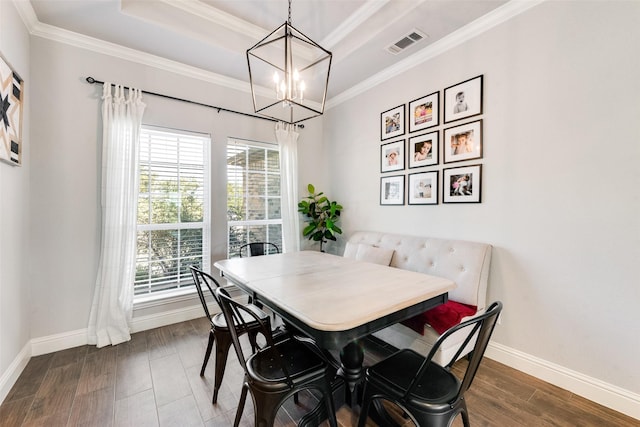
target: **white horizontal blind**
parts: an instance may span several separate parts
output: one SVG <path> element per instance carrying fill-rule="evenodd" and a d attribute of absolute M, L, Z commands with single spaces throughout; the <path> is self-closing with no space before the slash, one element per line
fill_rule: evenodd
<path fill-rule="evenodd" d="M 138 204 L 137 249 L 137 263 L 134 291 L 135 296 L 143 296 L 154 293 L 178 289 L 193 284 L 189 266 L 193 265 L 209 271 L 210 207 L 210 158 L 209 153 L 210 139 L 207 135 L 143 126 L 140 137 L 140 178 Z"/>
<path fill-rule="evenodd" d="M 245 243 L 264 241 L 275 243 L 278 247 L 282 249 L 282 226 L 280 184 L 280 153 L 277 145 L 240 140 L 229 140 L 227 146 L 227 193 L 228 237 L 228 257 L 234 257 L 239 256 L 239 247 Z"/>

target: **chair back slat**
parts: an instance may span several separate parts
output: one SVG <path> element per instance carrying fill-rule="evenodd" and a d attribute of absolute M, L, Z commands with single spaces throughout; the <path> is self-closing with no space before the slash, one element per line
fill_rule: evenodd
<path fill-rule="evenodd" d="M 475 338 L 475 344 L 469 361 L 459 388 L 455 397 L 451 402 L 458 400 L 469 388 L 478 369 L 496 324 L 497 319 L 502 308 L 502 303 L 498 301 L 493 303 L 483 314 L 467 321 L 461 323 L 451 328 L 443 333 L 436 342 L 422 363 L 420 368 L 408 387 L 404 395 L 403 399 L 407 399 L 410 394 L 415 393 L 416 389 L 421 382 L 431 363 L 435 363 L 432 360 L 441 345 L 452 335 L 458 331 L 468 329 L 469 331 L 466 337 L 460 346 L 458 351 L 444 367 L 449 370 L 466 346 Z"/>
<path fill-rule="evenodd" d="M 269 242 L 251 242 L 241 246 L 239 252 L 241 257 L 261 256 L 266 255 L 280 253 L 280 249 L 276 244 Z"/>
<path fill-rule="evenodd" d="M 206 287 L 216 303 L 220 306 L 220 303 L 217 296 L 214 291 L 214 287 L 219 289 L 220 284 L 210 275 L 203 271 L 198 269 L 194 266 L 190 266 L 191 273 L 194 280 L 194 284 L 196 288 L 197 292 L 207 318 L 211 320 L 211 315 L 209 311 L 207 303 L 206 298 L 203 291 L 203 285 Z"/>
<path fill-rule="evenodd" d="M 278 353 L 273 338 L 270 328 L 270 324 L 261 319 L 255 312 L 251 311 L 248 307 L 233 300 L 225 287 L 219 287 L 216 292 L 222 311 L 232 336 L 232 340 L 239 362 L 247 374 L 247 360 L 242 349 L 239 339 L 239 335 L 247 330 L 247 323 L 257 322 L 260 326 L 259 333 L 264 336 L 267 345 L 259 351 L 271 351 L 273 360 L 278 362 L 288 384 L 293 388 L 293 383 L 289 373 L 283 361 L 282 355 Z M 248 374 L 247 378 L 252 378 Z"/>

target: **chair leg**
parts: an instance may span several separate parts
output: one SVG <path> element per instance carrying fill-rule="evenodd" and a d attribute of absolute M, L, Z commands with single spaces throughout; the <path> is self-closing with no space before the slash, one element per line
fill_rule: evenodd
<path fill-rule="evenodd" d="M 214 390 L 212 402 L 214 405 L 217 401 L 217 397 L 224 375 L 228 353 L 232 343 L 231 337 L 229 333 L 222 333 L 217 330 L 216 339 L 217 337 L 216 354 L 215 367 Z"/>
<path fill-rule="evenodd" d="M 460 413 L 461 413 L 464 427 L 470 427 L 470 422 L 468 414 L 466 407 L 466 405 L 463 400 L 463 404 Z"/>
<path fill-rule="evenodd" d="M 205 369 L 208 363 L 211 353 L 212 349 L 215 339 L 214 331 L 210 330 L 207 347 L 202 367 L 200 372 L 200 376 L 204 376 Z"/>
<path fill-rule="evenodd" d="M 276 415 L 282 404 L 286 393 L 264 393 L 259 391 L 253 390 L 254 406 L 254 425 L 259 426 L 272 427 L 275 421 Z"/>
<path fill-rule="evenodd" d="M 363 393 L 362 402 L 360 410 L 360 414 L 358 420 L 358 427 L 365 427 L 365 424 L 368 417 L 369 408 L 371 404 L 371 397 L 367 395 L 367 385 L 365 384 Z"/>
<path fill-rule="evenodd" d="M 331 427 L 337 427 L 336 413 L 335 408 L 335 404 L 333 399 L 332 388 L 329 381 L 326 377 L 326 383 L 324 391 L 324 398 L 326 406 L 327 412 L 327 416 Z"/>
<path fill-rule="evenodd" d="M 241 394 L 236 413 L 236 416 L 234 422 L 234 427 L 238 427 L 242 416 L 249 386 L 245 381 L 242 388 Z"/>

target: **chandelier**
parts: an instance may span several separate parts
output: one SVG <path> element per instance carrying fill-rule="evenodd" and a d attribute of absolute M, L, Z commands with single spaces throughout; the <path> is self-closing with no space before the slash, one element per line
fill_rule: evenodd
<path fill-rule="evenodd" d="M 325 104 L 332 54 L 291 25 L 291 0 L 289 0 L 288 20 L 246 51 L 254 111 L 258 114 L 291 124 L 297 123 L 323 114 Z"/>

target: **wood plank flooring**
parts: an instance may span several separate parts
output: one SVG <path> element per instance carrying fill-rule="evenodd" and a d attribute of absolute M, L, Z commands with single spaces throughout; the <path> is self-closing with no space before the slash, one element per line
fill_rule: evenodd
<path fill-rule="evenodd" d="M 227 427 L 232 425 L 239 396 L 243 373 L 232 350 L 229 357 L 217 405 L 211 405 L 214 360 L 210 360 L 204 378 L 199 375 L 208 335 L 208 323 L 203 318 L 134 334 L 130 342 L 100 349 L 84 346 L 32 358 L 0 408 L 0 427 L 37 426 L 55 427 L 60 426 L 206 426 Z M 472 426 L 609 426 L 640 427 L 640 422 L 486 358 L 466 398 Z M 301 397 L 300 405 L 289 402 L 279 411 L 277 426 L 293 426 L 304 413 L 315 406 L 316 398 L 308 393 Z M 365 362 L 369 365 L 390 352 L 391 348 L 375 346 L 367 340 Z M 338 410 L 339 426 L 346 427 L 356 426 L 358 412 L 344 406 Z M 252 405 L 249 398 L 243 415 L 242 426 L 253 426 Z M 463 369 L 464 360 L 457 363 L 456 369 Z M 457 419 L 453 426 L 462 426 L 461 420 Z"/>

